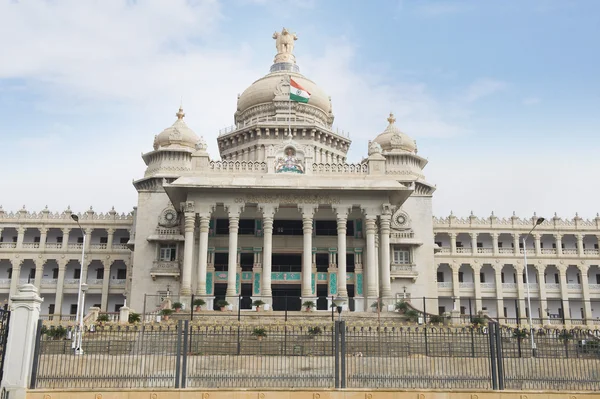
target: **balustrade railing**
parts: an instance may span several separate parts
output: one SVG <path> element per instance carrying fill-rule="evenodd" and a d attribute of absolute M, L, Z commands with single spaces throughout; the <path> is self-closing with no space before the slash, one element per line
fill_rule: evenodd
<path fill-rule="evenodd" d="M 493 254 L 493 248 L 477 248 L 477 253 L 480 254 Z"/>
<path fill-rule="evenodd" d="M 531 248 L 527 248 L 527 255 L 535 255 L 535 249 Z M 524 255 L 525 254 L 525 250 L 522 248 L 520 248 L 519 252 Z"/>
<path fill-rule="evenodd" d="M 452 282 L 438 282 L 438 288 L 441 289 L 451 289 L 453 285 Z"/>
<path fill-rule="evenodd" d="M 474 287 L 474 283 L 472 282 L 460 282 L 459 284 L 459 288 L 464 289 L 473 289 Z"/>
<path fill-rule="evenodd" d="M 107 244 L 105 243 L 101 243 L 99 244 L 90 244 L 90 249 L 103 250 L 107 249 Z"/>
<path fill-rule="evenodd" d="M 461 254 L 472 254 L 472 252 L 471 248 L 466 248 L 458 247 L 460 248 L 456 248 L 456 253 Z"/>
<path fill-rule="evenodd" d="M 451 252 L 451 248 L 445 247 L 441 247 L 438 251 L 439 254 L 450 254 Z"/>
<path fill-rule="evenodd" d="M 391 233 L 391 238 L 414 238 L 414 232 L 412 231 L 408 231 L 410 232 L 395 232 Z"/>
<path fill-rule="evenodd" d="M 12 249 L 16 248 L 16 243 L 14 242 L 3 242 L 1 243 L 0 244 L 0 249 Z"/>
<path fill-rule="evenodd" d="M 64 279 L 64 284 L 72 285 L 75 284 L 79 285 L 79 279 L 70 278 L 68 279 Z"/>
<path fill-rule="evenodd" d="M 578 250 L 576 249 L 569 248 L 565 249 L 562 249 L 562 254 L 565 255 L 576 255 L 578 254 Z"/>
<path fill-rule="evenodd" d="M 68 249 L 75 250 L 81 250 L 83 248 L 83 244 L 81 243 L 69 243 L 68 245 Z"/>
<path fill-rule="evenodd" d="M 122 286 L 126 284 L 126 279 L 111 279 L 109 285 L 114 286 Z"/>
<path fill-rule="evenodd" d="M 496 286 L 495 283 L 491 283 L 487 282 L 489 283 L 481 283 L 480 285 L 483 291 L 495 291 Z"/>
<path fill-rule="evenodd" d="M 503 290 L 516 290 L 517 288 L 517 283 L 502 283 Z"/>
<path fill-rule="evenodd" d="M 547 290 L 560 290 L 560 284 L 558 283 L 546 283 L 545 285 Z"/>
<path fill-rule="evenodd" d="M 267 166 L 266 162 L 242 161 L 212 161 L 208 164 L 210 169 L 216 171 L 241 172 L 267 172 Z"/>
<path fill-rule="evenodd" d="M 125 250 L 129 249 L 126 243 L 119 243 L 117 244 L 113 244 L 112 247 L 113 250 Z"/>
<path fill-rule="evenodd" d="M 326 174 L 330 173 L 349 174 L 368 174 L 368 164 L 353 164 L 317 163 L 312 164 L 312 170 L 314 174 Z"/>
<path fill-rule="evenodd" d="M 416 266 L 412 264 L 392 264 L 391 267 L 391 273 L 407 272 L 411 272 L 415 271 Z"/>
<path fill-rule="evenodd" d="M 58 279 L 42 279 L 41 282 L 42 285 L 56 285 L 58 281 Z"/>
<path fill-rule="evenodd" d="M 94 285 L 103 285 L 103 279 L 89 279 L 88 277 L 87 284 L 91 286 Z"/>
<path fill-rule="evenodd" d="M 45 248 L 48 249 L 62 249 L 62 243 L 48 243 L 48 241 L 45 245 Z"/>
<path fill-rule="evenodd" d="M 567 285 L 567 289 L 570 290 L 571 290 L 581 291 L 581 284 L 568 283 Z"/>
<path fill-rule="evenodd" d="M 27 278 L 19 278 L 19 283 L 20 285 L 27 284 L 33 282 L 33 279 Z"/>
<path fill-rule="evenodd" d="M 539 284 L 537 283 L 528 283 L 529 289 L 532 290 L 539 290 Z"/>
<path fill-rule="evenodd" d="M 507 254 L 514 254 L 514 249 L 510 248 L 499 248 L 499 253 L 502 254 L 506 255 Z"/>
<path fill-rule="evenodd" d="M 11 279 L 0 279 L 0 286 L 6 286 L 10 285 L 11 281 Z"/>
<path fill-rule="evenodd" d="M 599 255 L 600 253 L 600 251 L 597 249 L 584 249 L 584 254 L 587 255 Z"/>
<path fill-rule="evenodd" d="M 556 255 L 556 249 L 550 248 L 542 248 L 541 250 L 541 254 L 544 255 Z"/>
<path fill-rule="evenodd" d="M 23 248 L 26 249 L 34 249 L 39 248 L 40 244 L 39 242 L 34 242 L 32 243 L 28 242 L 24 242 L 22 245 Z"/>
<path fill-rule="evenodd" d="M 596 292 L 596 291 L 600 292 L 600 284 L 589 284 L 589 290 L 592 291 Z"/>

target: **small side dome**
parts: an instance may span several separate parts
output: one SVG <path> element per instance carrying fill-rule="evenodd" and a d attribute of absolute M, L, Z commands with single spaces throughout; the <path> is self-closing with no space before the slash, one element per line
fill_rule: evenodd
<path fill-rule="evenodd" d="M 160 148 L 189 148 L 195 151 L 199 138 L 192 129 L 189 128 L 183 120 L 185 114 L 180 106 L 178 113 L 176 113 L 177 119 L 172 126 L 166 129 L 155 137 L 154 142 L 154 150 L 158 150 Z"/>
<path fill-rule="evenodd" d="M 396 120 L 392 112 L 387 119 L 389 123 L 385 130 L 375 138 L 374 142 L 379 144 L 384 152 L 394 152 L 405 151 L 413 153 L 416 153 L 417 148 L 414 140 L 404 133 L 394 124 Z"/>

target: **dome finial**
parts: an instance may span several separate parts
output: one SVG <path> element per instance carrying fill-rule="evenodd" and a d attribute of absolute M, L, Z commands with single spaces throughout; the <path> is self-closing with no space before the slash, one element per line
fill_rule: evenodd
<path fill-rule="evenodd" d="M 394 116 L 394 115 L 391 111 L 390 114 L 388 118 L 387 117 L 387 121 L 388 121 L 390 125 L 395 123 L 396 119 Z"/>
<path fill-rule="evenodd" d="M 185 112 L 184 114 L 183 109 L 181 105 L 179 108 L 179 110 L 176 114 L 176 115 L 178 119 L 178 120 L 182 120 L 185 116 Z"/>

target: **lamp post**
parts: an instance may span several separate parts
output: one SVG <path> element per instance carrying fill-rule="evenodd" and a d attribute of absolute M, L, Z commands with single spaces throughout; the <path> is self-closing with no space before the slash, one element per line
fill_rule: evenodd
<path fill-rule="evenodd" d="M 88 287 L 85 283 L 81 285 L 81 307 L 82 309 L 81 316 L 79 319 L 79 327 L 78 340 L 75 351 L 76 354 L 83 355 L 84 353 L 82 346 L 82 340 L 84 332 L 83 321 L 83 310 L 85 306 L 85 297 Z"/>
<path fill-rule="evenodd" d="M 75 351 L 75 354 L 83 354 L 83 351 L 81 349 L 81 340 L 80 335 L 82 335 L 83 325 L 83 316 L 82 295 L 82 289 L 83 281 L 82 283 L 83 272 L 85 257 L 85 253 L 86 235 L 79 222 L 79 218 L 76 214 L 71 214 L 71 218 L 76 222 L 83 236 L 82 250 L 81 259 L 81 266 L 79 282 L 78 297 L 77 303 L 76 326 L 76 332 L 73 337 L 72 347 Z M 87 290 L 87 283 L 86 288 Z"/>
<path fill-rule="evenodd" d="M 341 321 L 341 314 L 343 309 L 343 305 L 346 303 L 346 299 L 338 296 L 333 299 L 333 303 L 336 308 L 339 315 L 338 321 Z"/>
<path fill-rule="evenodd" d="M 546 220 L 542 217 L 537 219 L 534 225 L 530 231 L 523 238 L 524 265 L 525 275 L 525 281 L 527 288 L 528 314 L 529 323 L 530 327 L 530 335 L 532 351 L 534 358 L 536 354 L 536 349 L 534 339 L 532 319 L 532 315 L 531 302 L 529 282 L 528 273 L 527 254 L 527 250 L 526 243 L 528 238 L 536 227 L 543 223 Z"/>

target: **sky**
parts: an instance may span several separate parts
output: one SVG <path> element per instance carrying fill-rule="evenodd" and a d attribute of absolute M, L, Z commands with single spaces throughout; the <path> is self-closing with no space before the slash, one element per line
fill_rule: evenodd
<path fill-rule="evenodd" d="M 177 109 L 182 102 L 188 125 L 208 142 L 210 156 L 218 159 L 217 130 L 232 125 L 237 95 L 268 71 L 276 51 L 272 33 L 285 27 L 299 35 L 294 51 L 302 73 L 317 83 L 332 99 L 336 127 L 348 131 L 353 142 L 347 159 L 355 163 L 367 154 L 367 143 L 385 129 L 389 112 L 394 111 L 399 129 L 417 140 L 419 155 L 430 160 L 424 171 L 427 181 L 438 186 L 433 198 L 434 215 L 486 216 L 550 216 L 594 218 L 600 210 L 600 2 L 594 0 L 564 1 L 543 0 L 469 1 L 382 0 L 378 1 L 338 0 L 52 0 L 0 0 L 0 203 L 5 211 L 50 209 L 83 211 L 92 206 L 97 211 L 130 212 L 138 200 L 132 181 L 143 177 L 145 165 L 140 155 L 152 150 L 153 137 L 174 122 Z"/>

